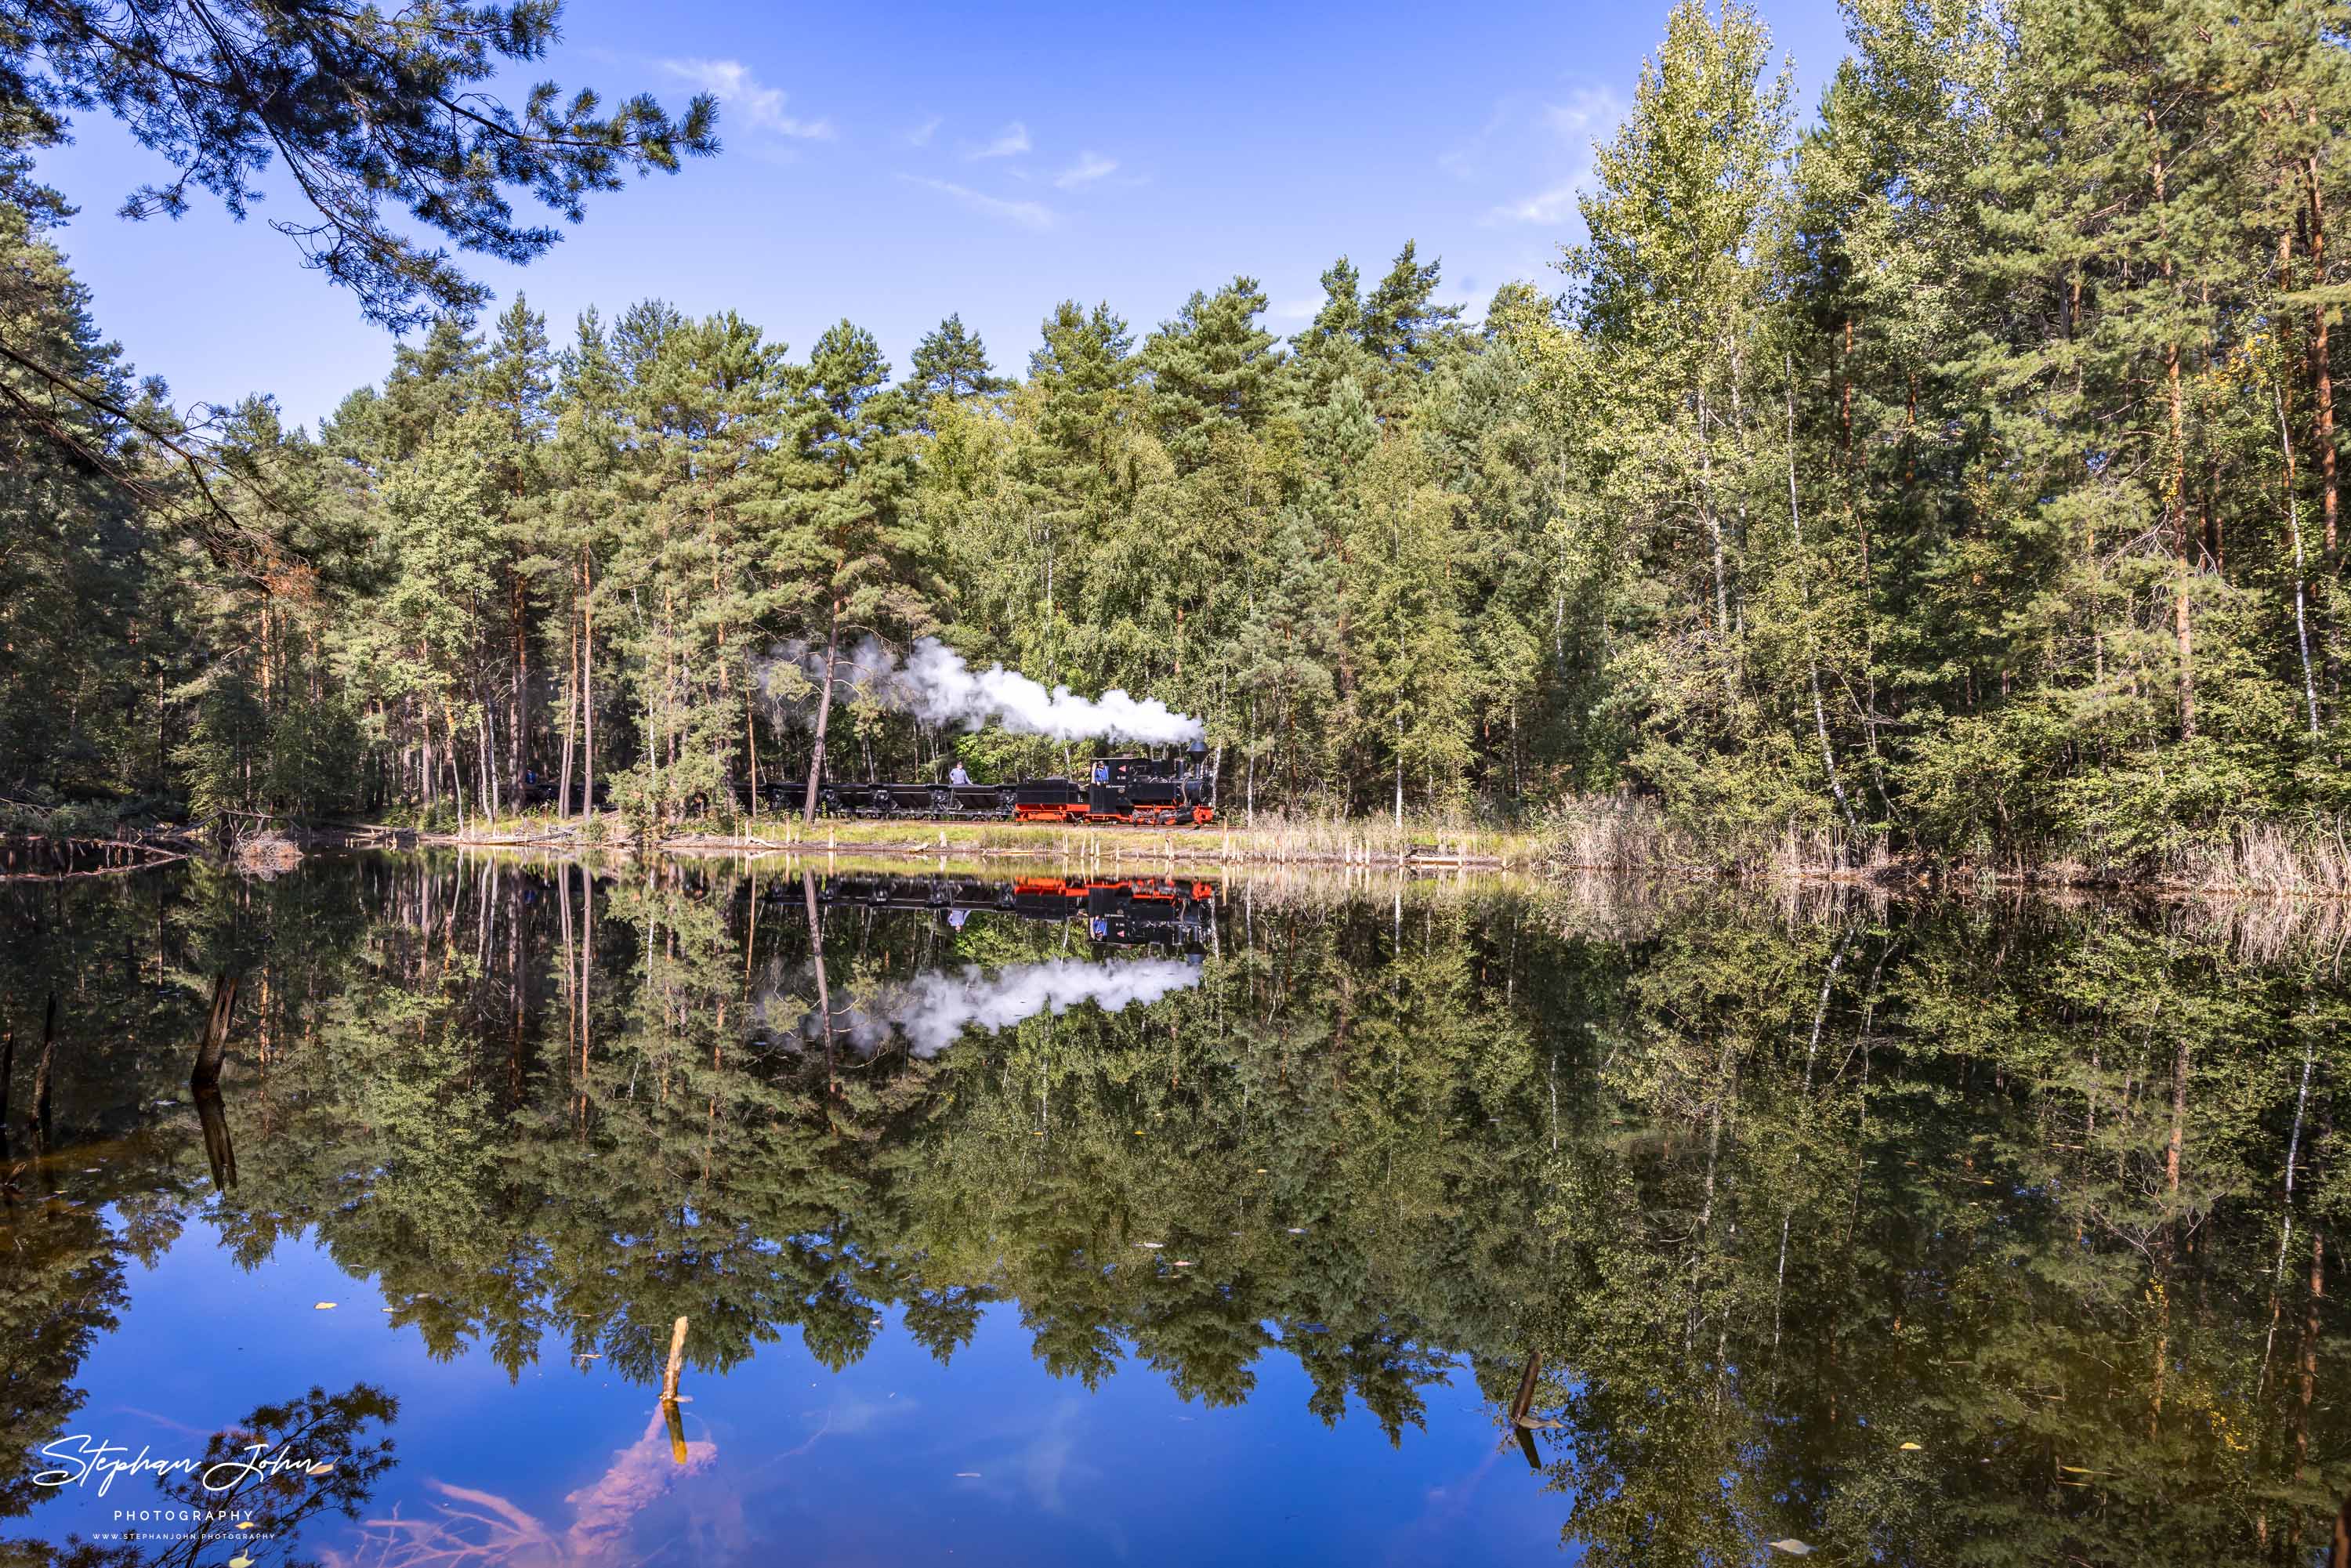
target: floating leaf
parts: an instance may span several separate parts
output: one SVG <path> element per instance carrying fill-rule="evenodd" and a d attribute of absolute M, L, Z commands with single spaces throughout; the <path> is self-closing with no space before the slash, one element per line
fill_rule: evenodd
<path fill-rule="evenodd" d="M 1811 1545 L 1793 1538 L 1785 1538 L 1767 1543 L 1771 1550 L 1793 1556 L 1807 1556 L 1814 1550 Z"/>
<path fill-rule="evenodd" d="M 336 1301 L 321 1301 L 314 1303 L 314 1310 L 320 1311 L 334 1310 L 337 1305 Z"/>
<path fill-rule="evenodd" d="M 1921 1445 L 1915 1442 L 1905 1442 L 1899 1445 L 1900 1451 L 1909 1452 L 1921 1450 Z"/>

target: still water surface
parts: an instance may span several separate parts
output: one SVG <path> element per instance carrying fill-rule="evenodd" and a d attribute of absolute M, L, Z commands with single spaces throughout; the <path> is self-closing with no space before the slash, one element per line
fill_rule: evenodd
<path fill-rule="evenodd" d="M 1223 1562 L 1708 1563 L 2308 1563 L 2323 1558 L 2351 1461 L 2345 1398 L 2337 1114 L 2346 992 L 2323 911 L 1775 903 L 1734 894 L 1181 878 L 1102 886 L 719 863 L 635 867 L 374 855 L 321 860 L 266 883 L 194 869 L 0 888 L 0 1558 L 50 1563 L 502 1564 Z M 674 1431 L 657 1397 L 678 1317 L 689 1320 Z M 190 1087 L 214 1003 L 228 1020 L 217 1085 Z M 107 1477 L 98 1449 L 189 1467 Z"/>

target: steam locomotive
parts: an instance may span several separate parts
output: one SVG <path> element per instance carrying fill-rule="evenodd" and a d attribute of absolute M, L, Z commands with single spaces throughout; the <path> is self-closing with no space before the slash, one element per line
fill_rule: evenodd
<path fill-rule="evenodd" d="M 1215 773 L 1202 744 L 1196 741 L 1184 758 L 1121 757 L 1095 758 L 1083 779 L 1047 776 L 994 784 L 860 782 L 826 779 L 819 784 L 818 803 L 826 815 L 863 818 L 1015 821 L 1092 825 L 1204 826 L 1214 821 Z M 763 809 L 782 811 L 797 808 L 805 799 L 806 781 L 762 782 L 757 795 Z M 748 808 L 753 797 L 748 784 L 738 780 L 734 790 L 738 806 Z"/>

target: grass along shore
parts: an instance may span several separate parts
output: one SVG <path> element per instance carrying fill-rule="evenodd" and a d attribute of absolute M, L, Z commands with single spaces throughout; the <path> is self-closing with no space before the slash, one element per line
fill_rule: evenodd
<path fill-rule="evenodd" d="M 399 833 L 405 841 L 427 844 L 622 850 L 639 848 L 678 854 L 782 852 L 1025 860 L 1059 864 L 1249 864 L 1373 865 L 1540 871 L 1551 862 L 1553 845 L 1541 833 L 1406 820 L 1400 831 L 1392 820 L 1336 821 L 1260 817 L 1255 826 L 1215 824 L 1203 828 L 1076 827 L 999 821 L 943 821 L 822 818 L 805 827 L 796 815 L 673 824 L 641 841 L 616 814 L 607 813 L 588 821 L 527 814 L 469 826 L 464 833 Z M 396 830 L 360 830 L 359 833 L 393 833 Z"/>

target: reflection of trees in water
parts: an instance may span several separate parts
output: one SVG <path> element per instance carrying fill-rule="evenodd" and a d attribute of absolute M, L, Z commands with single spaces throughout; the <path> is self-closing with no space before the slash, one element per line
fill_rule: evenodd
<path fill-rule="evenodd" d="M 398 1417 L 398 1401 L 362 1382 L 336 1396 L 316 1386 L 294 1399 L 256 1406 L 237 1422 L 211 1435 L 193 1468 L 153 1478 L 152 1496 L 138 1496 L 127 1486 L 111 1494 L 128 1508 L 173 1516 L 160 1524 L 127 1523 L 120 1540 L 96 1543 L 69 1537 L 61 1545 L 30 1541 L 0 1542 L 7 1561 L 48 1568 L 193 1568 L 201 1562 L 273 1560 L 298 1568 L 292 1548 L 309 1521 L 329 1511 L 357 1521 L 381 1477 L 393 1466 L 392 1443 L 383 1433 Z M 32 1466 L 68 1471 L 74 1467 L 69 1456 Z"/>
<path fill-rule="evenodd" d="M 1358 1406 L 1398 1437 L 1464 1354 L 1499 1424 L 1531 1351 L 1541 1351 L 1538 1448 L 1594 1563 L 1743 1561 L 1778 1536 L 1884 1560 L 2147 1561 L 2294 1558 L 2323 1543 L 2346 1458 L 2331 1266 L 2346 1190 L 2335 1178 L 2343 996 L 2325 942 L 2171 911 L 1643 904 L 1619 921 L 1596 901 L 1437 892 L 1336 904 L 1233 891 L 1197 988 L 1120 1011 L 1044 1014 L 937 1057 L 760 1046 L 754 1006 L 814 988 L 800 901 L 752 899 L 731 871 L 587 880 L 496 862 L 367 862 L 256 887 L 186 882 L 159 918 L 149 883 L 91 890 L 35 951 L 7 956 L 10 1004 L 64 977 L 95 1018 L 171 1014 L 184 1051 L 214 967 L 246 967 L 225 1095 L 241 1178 L 209 1211 L 247 1262 L 309 1226 L 345 1268 L 376 1271 L 396 1312 L 444 1357 L 478 1343 L 517 1375 L 547 1333 L 649 1385 L 675 1315 L 693 1317 L 695 1364 L 720 1372 L 789 1328 L 834 1367 L 863 1354 L 885 1303 L 942 1359 L 967 1342 L 987 1302 L 1012 1301 L 1047 1368 L 1093 1384 L 1130 1358 L 1209 1403 L 1247 1399 L 1265 1354 L 1294 1356 L 1326 1421 Z M 212 1184 L 161 1050 L 107 1043 L 69 1016 L 59 1139 L 150 1126 L 109 1167 L 166 1233 Z M 825 915 L 824 988 L 837 1009 L 933 975 L 1089 956 L 1064 929 L 839 909 Z M 10 1382 L 11 1436 L 52 1430 L 131 1238 L 86 1218 L 48 1236 L 5 1306 L 43 1369 Z"/>

